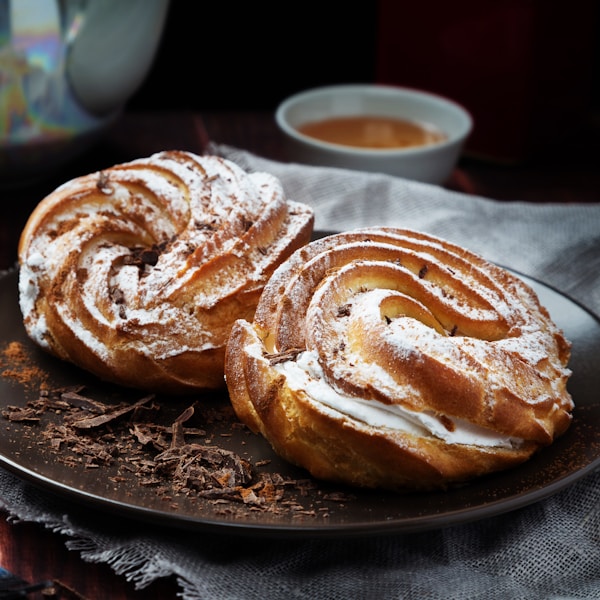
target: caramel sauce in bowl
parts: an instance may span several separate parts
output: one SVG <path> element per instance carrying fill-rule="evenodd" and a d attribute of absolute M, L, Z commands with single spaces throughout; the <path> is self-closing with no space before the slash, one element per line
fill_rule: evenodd
<path fill-rule="evenodd" d="M 308 164 L 383 173 L 429 183 L 442 184 L 447 180 L 457 162 L 465 141 L 472 130 L 472 119 L 465 109 L 451 100 L 423 91 L 393 86 L 370 84 L 329 86 L 301 92 L 286 99 L 276 108 L 275 119 L 285 138 L 288 160 Z"/>
<path fill-rule="evenodd" d="M 431 124 L 390 117 L 366 116 L 350 116 L 336 117 L 305 123 L 297 127 L 300 133 L 325 142 L 363 148 L 384 149 L 403 148 L 417 146 L 423 146 L 443 141 L 448 138 L 443 131 Z"/>

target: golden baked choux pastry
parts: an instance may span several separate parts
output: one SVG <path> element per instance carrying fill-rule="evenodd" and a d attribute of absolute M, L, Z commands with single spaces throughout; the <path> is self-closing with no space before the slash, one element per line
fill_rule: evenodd
<path fill-rule="evenodd" d="M 520 278 L 465 249 L 441 239 L 413 231 L 381 227 L 336 234 L 313 242 L 297 251 L 276 270 L 264 290 L 254 318 L 236 321 L 227 346 L 225 372 L 232 404 L 240 420 L 267 439 L 278 454 L 318 478 L 373 488 L 404 489 L 436 489 L 522 463 L 565 431 L 571 422 L 572 399 L 566 388 L 570 345 L 533 292 Z"/>
<path fill-rule="evenodd" d="M 308 206 L 287 199 L 277 178 L 265 173 L 249 174 L 230 161 L 214 156 L 199 156 L 183 151 L 167 151 L 68 181 L 42 200 L 32 213 L 22 233 L 19 248 L 19 296 L 25 327 L 30 337 L 44 349 L 91 372 L 105 380 L 158 392 L 181 393 L 224 386 L 223 369 L 225 345 L 233 322 L 238 318 L 251 319 L 263 287 L 276 267 L 295 250 L 309 241 L 313 225 L 313 212 Z"/>

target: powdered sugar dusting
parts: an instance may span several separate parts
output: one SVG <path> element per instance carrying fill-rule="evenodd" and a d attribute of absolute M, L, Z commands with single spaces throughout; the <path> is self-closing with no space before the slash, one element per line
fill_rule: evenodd
<path fill-rule="evenodd" d="M 103 361 L 111 361 L 110 344 L 116 330 L 126 348 L 157 360 L 224 347 L 227 331 L 242 306 L 236 304 L 235 295 L 260 289 L 289 246 L 313 219 L 309 207 L 286 200 L 279 180 L 267 173 L 248 174 L 231 162 L 215 156 L 198 156 L 184 152 L 163 152 L 71 181 L 61 186 L 36 208 L 34 226 L 20 257 L 21 267 L 20 302 L 27 330 L 38 343 L 47 339 L 47 328 L 51 326 L 38 302 L 43 296 L 61 307 L 59 314 L 71 334 Z M 81 307 L 72 311 L 76 296 Z M 212 316 L 223 305 L 223 314 Z"/>
<path fill-rule="evenodd" d="M 300 349 L 306 352 L 274 367 L 288 378 L 289 386 L 306 392 L 312 400 L 375 426 L 396 423 L 397 414 L 451 443 L 497 444 L 509 448 L 526 438 L 547 444 L 563 426 L 573 405 L 565 386 L 568 378 L 568 343 L 539 303 L 535 293 L 517 277 L 466 250 L 417 232 L 382 228 L 371 228 L 339 234 L 312 243 L 275 272 L 258 307 L 256 321 L 269 353 Z M 449 428 L 435 432 L 435 423 L 451 423 Z"/>

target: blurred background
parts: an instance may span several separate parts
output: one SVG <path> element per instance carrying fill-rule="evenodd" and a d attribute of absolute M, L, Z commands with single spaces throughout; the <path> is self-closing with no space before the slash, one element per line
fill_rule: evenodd
<path fill-rule="evenodd" d="M 90 162 L 75 164 L 72 172 L 84 171 L 170 147 L 197 151 L 210 139 L 280 158 L 281 138 L 274 121 L 275 107 L 288 96 L 306 89 L 338 83 L 384 83 L 417 88 L 448 97 L 465 106 L 475 123 L 463 156 L 490 165 L 519 165 L 550 156 L 556 162 L 567 156 L 573 165 L 600 155 L 600 3 L 596 0 L 572 0 L 568 4 L 538 0 L 418 0 L 360 0 L 342 5 L 313 0 L 278 8 L 262 3 L 193 2 L 181 0 L 0 0 L 0 187 L 27 184 L 49 174 L 58 175 L 57 167 L 78 157 L 101 138 L 98 134 L 110 133 L 109 143 Z"/>
<path fill-rule="evenodd" d="M 519 162 L 541 152 L 565 151 L 564 145 L 596 125 L 600 106 L 600 4 L 595 0 L 574 0 L 568 3 L 554 3 L 543 0 L 457 0 L 448 3 L 442 0 L 361 0 L 338 7 L 310 0 L 273 12 L 273 7 L 254 3 L 203 3 L 172 0 L 161 44 L 150 73 L 129 104 L 131 109 L 148 110 L 187 109 L 200 111 L 223 110 L 272 110 L 288 95 L 307 88 L 334 83 L 369 82 L 391 83 L 421 88 L 447 96 L 463 104 L 474 116 L 476 126 L 466 149 L 471 156 L 504 163 Z"/>

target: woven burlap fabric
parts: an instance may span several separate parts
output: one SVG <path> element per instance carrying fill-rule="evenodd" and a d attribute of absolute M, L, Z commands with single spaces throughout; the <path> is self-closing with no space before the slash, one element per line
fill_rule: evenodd
<path fill-rule="evenodd" d="M 314 206 L 316 214 L 316 230 L 346 230 L 361 226 L 386 225 L 416 229 L 442 237 L 481 254 L 487 259 L 509 267 L 545 282 L 576 299 L 595 312 L 600 314 L 600 204 L 552 204 L 497 201 L 448 191 L 443 188 L 381 175 L 287 164 L 267 160 L 230 147 L 213 145 L 208 149 L 233 160 L 248 170 L 267 170 L 280 178 L 288 197 Z"/>
<path fill-rule="evenodd" d="M 107 563 L 142 589 L 155 579 L 172 574 L 178 578 L 183 599 L 328 599 L 367 598 L 445 600 L 503 600 L 600 599 L 600 471 L 593 472 L 550 498 L 518 510 L 466 524 L 418 533 L 350 539 L 296 539 L 286 540 L 184 533 L 180 531 L 154 533 L 149 527 L 116 519 L 114 527 L 98 526 L 93 517 L 79 517 L 65 509 L 60 500 L 0 470 L 0 501 L 15 520 L 38 521 L 65 536 L 65 543 L 88 561 Z M 546 282 L 600 315 L 600 205 L 555 205 L 502 202 L 450 192 L 441 188 L 378 175 L 276 163 L 233 148 L 212 145 L 210 151 L 231 158 L 246 169 L 269 171 L 280 178 L 289 197 L 314 206 L 317 230 L 346 230 L 361 226 L 385 224 L 422 230 L 462 244 L 494 261 Z"/>

